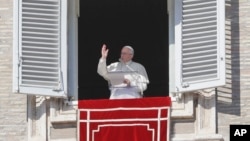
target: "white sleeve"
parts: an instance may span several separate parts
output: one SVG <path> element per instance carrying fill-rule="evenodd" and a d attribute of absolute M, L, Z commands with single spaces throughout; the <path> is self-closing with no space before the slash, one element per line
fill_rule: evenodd
<path fill-rule="evenodd" d="M 99 61 L 97 69 L 97 73 L 103 77 L 104 79 L 108 80 L 108 76 L 107 75 L 108 71 L 107 70 L 106 59 L 104 59 L 100 58 Z"/>
<path fill-rule="evenodd" d="M 148 81 L 147 78 L 142 75 L 138 74 L 136 74 L 132 80 L 130 85 L 133 86 L 137 87 L 137 91 L 142 93 L 142 92 L 146 90 L 147 88 Z"/>
<path fill-rule="evenodd" d="M 130 86 L 135 87 L 136 87 L 137 91 L 141 93 L 143 96 L 143 90 L 144 92 L 147 88 L 147 84 L 148 86 L 149 81 L 147 73 L 145 69 L 142 65 L 138 64 L 137 67 L 137 69 L 134 69 L 138 71 L 138 72 L 131 74 L 130 78 L 128 79 L 131 81 Z"/>

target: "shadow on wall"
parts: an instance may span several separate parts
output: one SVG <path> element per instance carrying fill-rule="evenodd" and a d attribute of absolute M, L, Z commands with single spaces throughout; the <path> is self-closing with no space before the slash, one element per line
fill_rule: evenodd
<path fill-rule="evenodd" d="M 226 86 L 218 88 L 217 91 L 217 112 L 228 114 L 236 115 L 240 115 L 241 107 L 240 108 L 241 103 L 240 98 L 241 94 L 240 83 L 240 46 L 239 41 L 240 37 L 239 30 L 239 1 L 230 0 L 226 0 L 226 4 L 225 11 L 226 15 L 225 19 L 226 26 L 225 24 L 226 40 Z"/>

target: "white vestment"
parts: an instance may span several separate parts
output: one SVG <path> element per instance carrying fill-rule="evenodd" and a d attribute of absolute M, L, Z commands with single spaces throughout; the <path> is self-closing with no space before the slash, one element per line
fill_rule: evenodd
<path fill-rule="evenodd" d="M 137 98 L 141 98 L 143 95 L 143 90 L 144 92 L 147 88 L 147 85 L 149 82 L 146 70 L 145 69 L 141 64 L 131 61 L 127 62 L 126 64 L 120 61 L 121 62 L 117 62 L 110 64 L 108 67 L 106 64 L 106 60 L 104 59 L 100 59 L 98 65 L 97 73 L 100 75 L 109 82 L 110 82 L 110 78 L 109 77 L 108 72 L 114 72 L 118 71 L 127 72 L 134 72 L 132 73 L 125 78 L 130 80 L 130 86 L 122 85 L 124 86 L 116 86 L 110 85 L 110 90 L 111 92 L 110 99 L 118 99 Z"/>

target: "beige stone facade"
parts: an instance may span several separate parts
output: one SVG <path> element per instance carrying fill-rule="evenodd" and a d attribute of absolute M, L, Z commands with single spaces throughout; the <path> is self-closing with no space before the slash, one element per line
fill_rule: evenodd
<path fill-rule="evenodd" d="M 249 54 L 250 42 L 250 27 L 249 25 L 250 21 L 250 17 L 248 13 L 250 12 L 250 0 L 226 0 L 226 40 L 227 72 L 227 86 L 218 89 L 217 104 L 216 103 L 217 115 L 217 130 L 223 137 L 225 141 L 229 141 L 229 124 L 245 124 L 250 125 L 249 112 L 249 106 L 250 94 L 249 96 L 250 89 L 250 85 L 249 81 L 250 77 L 249 71 L 250 67 L 250 58 Z"/>
<path fill-rule="evenodd" d="M 0 141 L 9 141 L 20 140 L 25 141 L 27 133 L 27 96 L 23 95 L 16 95 L 12 94 L 12 55 L 13 25 L 13 4 L 12 0 L 1 0 L 0 3 L 0 79 L 0 114 Z"/>
<path fill-rule="evenodd" d="M 195 93 L 185 94 L 180 101 L 173 102 L 173 106 L 171 122 L 171 140 L 177 141 L 196 140 L 194 141 L 220 140 L 229 141 L 229 124 L 246 124 L 250 125 L 250 116 L 249 112 L 250 102 L 250 54 L 250 0 L 226 0 L 226 70 L 226 86 L 220 88 L 202 91 Z M 0 0 L 0 141 L 16 141 L 39 140 L 43 141 L 48 140 L 54 141 L 59 140 L 77 140 L 76 117 L 75 106 L 69 105 L 60 99 L 13 94 L 12 89 L 12 84 L 13 36 L 13 4 L 13 0 Z"/>

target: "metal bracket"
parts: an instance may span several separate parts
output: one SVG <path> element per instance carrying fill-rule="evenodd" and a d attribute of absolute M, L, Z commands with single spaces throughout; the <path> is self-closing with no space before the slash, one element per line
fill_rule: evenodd
<path fill-rule="evenodd" d="M 188 82 L 183 82 L 182 85 L 183 88 L 186 88 L 190 86 Z"/>

